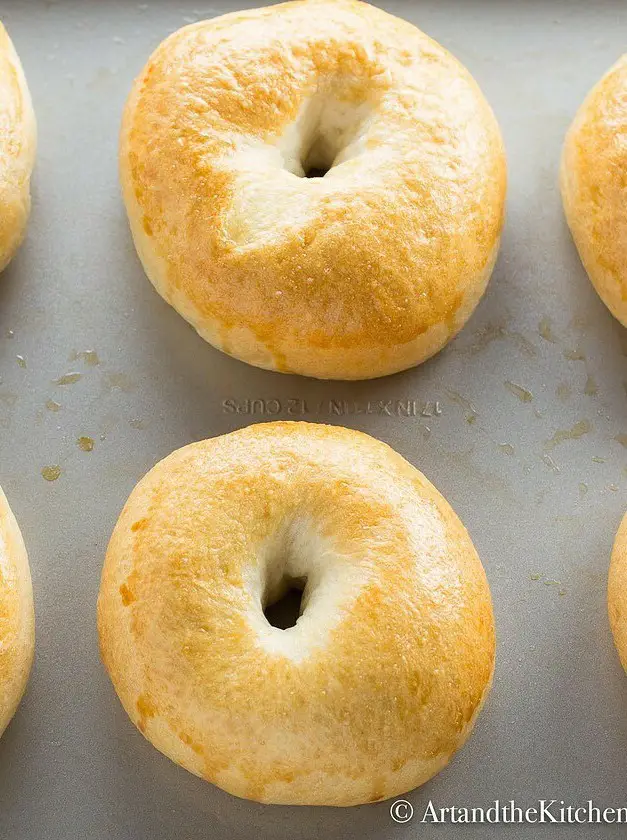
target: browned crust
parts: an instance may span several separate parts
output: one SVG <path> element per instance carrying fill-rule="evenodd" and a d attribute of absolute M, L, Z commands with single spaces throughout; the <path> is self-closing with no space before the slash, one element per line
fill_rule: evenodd
<path fill-rule="evenodd" d="M 623 325 L 627 325 L 627 208 L 625 200 L 625 188 L 627 184 L 627 56 L 623 56 L 592 90 L 580 108 L 566 136 L 561 167 L 561 187 L 566 217 L 583 264 L 598 293 L 611 312 Z"/>
<path fill-rule="evenodd" d="M 20 62 L 5 28 L 0 22 L 0 270 L 6 266 L 22 241 L 30 209 L 29 183 L 35 157 L 36 135 L 35 119 L 28 89 Z"/>
<path fill-rule="evenodd" d="M 610 624 L 623 668 L 627 671 L 627 514 L 623 519 L 616 536 L 611 559 L 608 583 L 608 611 Z"/>
<path fill-rule="evenodd" d="M 34 614 L 30 573 L 26 551 L 19 528 L 3 493 L 0 488 L 0 735 L 4 730 L 14 714 L 25 689 L 33 659 L 34 647 Z"/>
<path fill-rule="evenodd" d="M 393 796 L 419 785 L 443 767 L 467 737 L 486 696 L 494 665 L 494 629 L 490 595 L 484 572 L 466 530 L 439 492 L 415 469 L 389 447 L 357 431 L 305 423 L 269 423 L 182 448 L 158 464 L 134 489 L 116 525 L 105 560 L 98 606 L 101 654 L 126 711 L 147 739 L 176 762 L 237 796 L 276 803 L 350 805 Z M 337 564 L 361 580 L 340 601 L 327 629 L 299 661 L 264 645 L 251 617 L 250 577 L 259 567 L 261 550 L 285 522 L 313 521 L 316 532 L 333 545 Z"/>
<path fill-rule="evenodd" d="M 157 290 L 211 343 L 234 356 L 263 367 L 324 378 L 365 378 L 383 375 L 417 364 L 440 349 L 463 325 L 483 293 L 496 256 L 503 217 L 506 175 L 502 142 L 494 116 L 470 75 L 449 53 L 410 24 L 355 0 L 305 0 L 227 16 L 183 28 L 160 45 L 135 83 L 125 110 L 120 143 L 121 182 L 135 243 L 147 273 Z M 367 131 L 366 150 L 318 183 L 288 173 L 275 163 L 252 170 L 245 150 L 273 148 L 306 100 L 319 91 L 338 87 L 345 102 L 368 103 L 373 115 Z"/>

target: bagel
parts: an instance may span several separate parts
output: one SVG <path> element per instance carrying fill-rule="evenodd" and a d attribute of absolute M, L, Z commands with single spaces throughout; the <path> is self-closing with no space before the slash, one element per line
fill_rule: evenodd
<path fill-rule="evenodd" d="M 470 74 L 448 52 L 410 24 L 356 0 L 302 0 L 224 16 L 188 26 L 170 36 L 155 51 L 134 84 L 124 112 L 120 144 L 121 183 L 134 242 L 147 275 L 159 293 L 213 346 L 258 367 L 326 379 L 363 379 L 390 374 L 420 363 L 441 349 L 462 327 L 482 296 L 495 261 L 503 218 L 506 174 L 501 136 L 494 115 Z"/>
<path fill-rule="evenodd" d="M 561 188 L 566 217 L 582 262 L 594 287 L 615 318 L 627 327 L 627 209 L 625 205 L 625 180 L 627 176 L 627 54 L 619 60 L 592 90 L 581 106 L 566 136 L 561 165 Z"/>
<path fill-rule="evenodd" d="M 22 240 L 30 210 L 30 178 L 34 163 L 36 144 L 36 125 L 30 96 L 20 61 L 4 27 L 0 22 L 0 271 L 8 264 Z"/>
<path fill-rule="evenodd" d="M 613 548 L 608 583 L 608 607 L 609 619 L 615 642 L 623 668 L 627 671 L 627 514 L 623 519 L 616 536 Z"/>
<path fill-rule="evenodd" d="M 21 533 L 4 494 L 0 488 L 0 735 L 4 731 L 15 712 L 25 689 L 32 663 L 34 650 L 34 615 L 32 589 L 28 559 Z"/>
<path fill-rule="evenodd" d="M 466 531 L 446 501 L 422 474 L 389 447 L 364 434 L 344 428 L 305 423 L 276 422 L 258 425 L 181 448 L 156 465 L 133 490 L 116 526 L 107 551 L 98 603 L 98 623 L 102 656 L 120 700 L 133 722 L 154 746 L 183 767 L 235 795 L 267 803 L 348 806 L 392 797 L 422 784 L 441 769 L 468 737 L 491 684 L 495 647 L 491 599 L 483 568 Z M 304 589 L 300 618 L 285 631 L 268 623 L 263 610 L 297 582 Z"/>

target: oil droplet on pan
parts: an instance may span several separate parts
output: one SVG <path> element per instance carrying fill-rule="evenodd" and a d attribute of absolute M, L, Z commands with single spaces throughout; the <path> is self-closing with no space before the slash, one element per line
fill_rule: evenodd
<path fill-rule="evenodd" d="M 99 365 L 100 361 L 98 354 L 95 350 L 85 350 L 83 351 L 74 351 L 70 354 L 69 361 L 75 361 L 80 360 L 85 362 L 89 366 L 93 367 Z"/>
<path fill-rule="evenodd" d="M 503 383 L 507 389 L 522 402 L 527 403 L 531 402 L 533 398 L 533 394 L 528 390 L 520 385 L 508 380 Z"/>
<path fill-rule="evenodd" d="M 560 468 L 549 454 L 545 454 L 541 457 L 543 461 L 553 472 L 558 473 L 560 472 Z"/>
<path fill-rule="evenodd" d="M 77 444 L 80 449 L 85 452 L 91 452 L 94 448 L 94 441 L 91 437 L 85 436 L 80 436 L 77 440 Z"/>
<path fill-rule="evenodd" d="M 550 450 L 562 443 L 568 440 L 575 440 L 580 438 L 592 431 L 592 424 L 587 420 L 580 420 L 569 429 L 561 430 L 556 431 L 552 438 L 545 442 L 545 449 Z"/>
<path fill-rule="evenodd" d="M 82 374 L 79 372 L 69 372 L 60 377 L 56 380 L 54 380 L 54 384 L 62 386 L 66 385 L 70 385 L 76 383 L 82 378 Z"/>
<path fill-rule="evenodd" d="M 27 368 L 27 363 L 25 357 L 21 355 L 17 355 L 16 357 L 18 365 L 23 368 Z"/>
<path fill-rule="evenodd" d="M 540 336 L 547 341 L 552 343 L 556 343 L 556 338 L 554 334 L 553 335 L 551 320 L 545 316 L 540 320 L 538 330 Z"/>
<path fill-rule="evenodd" d="M 471 401 L 452 389 L 445 388 L 446 393 L 452 401 L 467 411 L 466 421 L 471 424 L 474 423 L 478 414 L 477 410 Z"/>
<path fill-rule="evenodd" d="M 504 338 L 506 334 L 504 327 L 490 323 L 475 332 L 475 339 L 468 349 L 473 354 L 477 353 L 483 350 L 495 340 Z"/>
<path fill-rule="evenodd" d="M 518 345 L 518 349 L 530 357 L 537 357 L 537 350 L 534 344 L 523 335 L 520 333 L 512 330 L 509 334 L 510 338 Z"/>
<path fill-rule="evenodd" d="M 584 394 L 588 396 L 596 396 L 598 392 L 598 386 L 594 378 L 590 375 L 588 375 L 584 388 Z"/>
<path fill-rule="evenodd" d="M 50 465 L 42 468 L 41 470 L 41 474 L 44 479 L 51 482 L 57 480 L 61 473 L 61 467 L 58 465 Z"/>

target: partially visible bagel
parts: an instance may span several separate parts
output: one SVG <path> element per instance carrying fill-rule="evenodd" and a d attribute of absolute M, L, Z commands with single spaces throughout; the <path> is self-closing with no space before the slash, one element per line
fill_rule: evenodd
<path fill-rule="evenodd" d="M 121 183 L 134 241 L 148 276 L 160 294 L 214 346 L 246 362 L 269 369 L 331 379 L 359 379 L 382 376 L 416 365 L 438 351 L 466 322 L 485 290 L 497 253 L 504 211 L 506 168 L 500 132 L 493 113 L 468 71 L 447 51 L 409 23 L 356 0 L 304 0 L 231 14 L 188 26 L 170 36 L 156 49 L 132 88 L 124 114 L 120 146 Z"/>
<path fill-rule="evenodd" d="M 561 165 L 561 187 L 566 217 L 581 259 L 590 279 L 601 298 L 612 313 L 623 325 L 627 327 L 627 203 L 625 186 L 627 182 L 627 54 L 613 66 L 591 91 L 581 106 L 566 136 Z"/>
<path fill-rule="evenodd" d="M 34 650 L 34 609 L 30 573 L 27 555 L 21 533 L 4 494 L 0 488 L 0 735 L 4 730 L 14 714 L 25 689 L 32 663 Z"/>
<path fill-rule="evenodd" d="M 8 264 L 23 238 L 30 210 L 30 178 L 34 163 L 36 147 L 36 125 L 30 95 L 20 61 L 4 26 L 0 22 L 0 271 Z"/>
<path fill-rule="evenodd" d="M 622 521 L 616 536 L 613 548 L 610 567 L 608 585 L 608 607 L 609 619 L 615 642 L 623 668 L 627 671 L 627 513 Z"/>

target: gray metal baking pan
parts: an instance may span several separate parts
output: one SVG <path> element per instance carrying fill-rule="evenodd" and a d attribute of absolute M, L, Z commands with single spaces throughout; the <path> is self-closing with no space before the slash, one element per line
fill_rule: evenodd
<path fill-rule="evenodd" d="M 426 806 L 489 806 L 496 798 L 532 806 L 541 798 L 618 807 L 627 800 L 627 682 L 614 651 L 605 611 L 606 572 L 613 536 L 627 504 L 627 334 L 608 313 L 587 281 L 564 223 L 556 181 L 562 137 L 584 94 L 625 48 L 627 6 L 621 2 L 386 0 L 385 8 L 417 24 L 460 57 L 480 83 L 502 124 L 509 160 L 508 216 L 498 263 L 486 296 L 463 333 L 432 361 L 412 371 L 369 383 L 324 383 L 253 369 L 210 348 L 152 290 L 134 253 L 117 185 L 116 143 L 121 110 L 132 80 L 160 39 L 186 23 L 239 8 L 241 0 L 208 6 L 152 0 L 146 3 L 0 0 L 0 13 L 23 60 L 39 121 L 39 151 L 28 240 L 0 281 L 0 478 L 21 525 L 30 554 L 37 607 L 37 655 L 28 694 L 0 744 L 0 837 L 10 840 L 211 840 L 219 838 L 309 838 L 603 837 L 625 836 L 623 826 L 431 825 L 419 822 Z M 444 772 L 407 798 L 415 808 L 412 822 L 395 824 L 386 803 L 350 809 L 268 807 L 235 799 L 175 766 L 150 746 L 127 720 L 98 659 L 94 604 L 107 539 L 130 489 L 148 468 L 176 447 L 257 421 L 287 416 L 305 401 L 307 419 L 361 428 L 392 445 L 427 475 L 448 498 L 469 529 L 489 575 L 498 626 L 498 659 L 493 692 L 470 741 Z M 40 470 L 53 464 L 62 467 L 57 481 L 45 481 Z M 78 436 L 94 438 L 93 452 L 83 452 L 76 444 Z M 53 384 L 66 373 L 82 374 L 73 384 Z M 402 404 L 415 400 L 416 411 L 405 417 Z M 355 403 L 371 405 L 368 413 L 356 413 Z"/>

